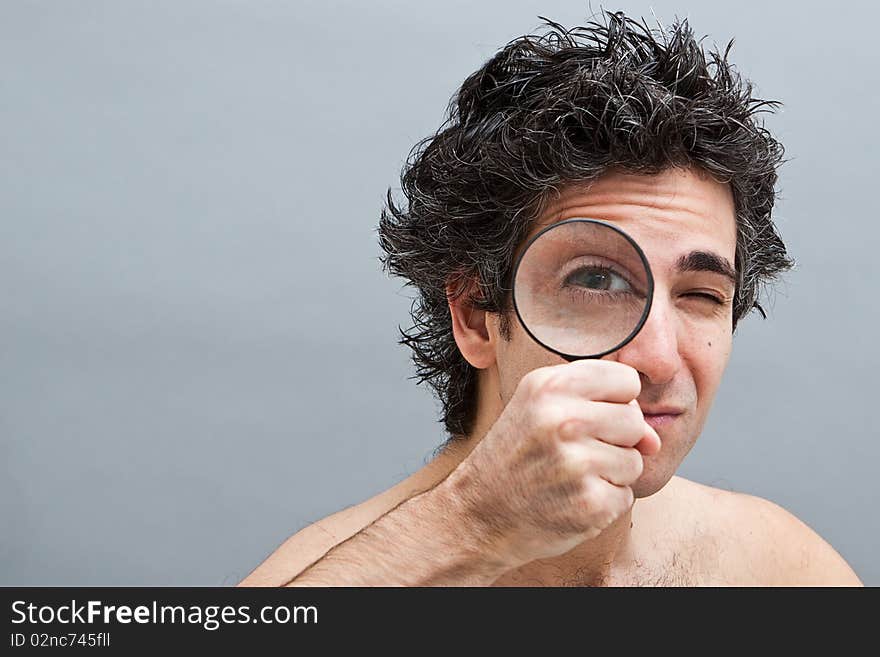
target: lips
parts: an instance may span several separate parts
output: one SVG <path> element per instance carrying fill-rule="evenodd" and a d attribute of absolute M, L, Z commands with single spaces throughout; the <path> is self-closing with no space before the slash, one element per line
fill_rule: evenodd
<path fill-rule="evenodd" d="M 679 409 L 671 407 L 657 407 L 653 408 L 644 408 L 642 409 L 645 420 L 650 426 L 656 430 L 662 427 L 667 426 L 676 420 L 677 417 L 681 415 L 683 411 Z"/>
<path fill-rule="evenodd" d="M 650 415 L 680 415 L 684 410 L 670 406 L 668 407 L 649 407 L 639 406 L 645 416 Z"/>
<path fill-rule="evenodd" d="M 645 414 L 645 421 L 656 430 L 660 428 L 668 425 L 675 421 L 678 415 L 662 414 L 657 414 L 653 415 L 649 414 Z"/>

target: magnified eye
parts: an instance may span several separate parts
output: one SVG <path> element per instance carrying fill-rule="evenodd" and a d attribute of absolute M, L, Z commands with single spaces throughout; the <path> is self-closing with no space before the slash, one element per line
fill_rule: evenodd
<path fill-rule="evenodd" d="M 565 284 L 582 287 L 594 290 L 607 291 L 627 291 L 631 290 L 630 284 L 621 276 L 607 267 L 592 266 L 578 269 L 571 273 L 565 280 Z"/>

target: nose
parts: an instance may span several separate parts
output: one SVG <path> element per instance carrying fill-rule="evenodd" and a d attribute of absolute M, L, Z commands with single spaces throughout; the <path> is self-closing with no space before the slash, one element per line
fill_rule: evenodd
<path fill-rule="evenodd" d="M 659 290 L 655 289 L 650 313 L 640 332 L 628 343 L 616 352 L 616 360 L 629 365 L 637 370 L 643 380 L 653 384 L 665 384 L 672 380 L 683 364 L 679 352 L 676 315 L 669 302 Z"/>

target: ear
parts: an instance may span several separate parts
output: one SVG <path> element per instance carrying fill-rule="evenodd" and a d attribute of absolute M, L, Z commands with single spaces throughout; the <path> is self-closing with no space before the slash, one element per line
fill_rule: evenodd
<path fill-rule="evenodd" d="M 466 284 L 449 280 L 446 286 L 446 291 L 451 317 L 454 337 L 460 351 L 469 364 L 478 369 L 485 369 L 495 363 L 496 355 L 495 351 L 496 341 L 495 333 L 490 330 L 489 322 L 492 321 L 491 314 L 474 306 L 469 300 L 471 291 L 475 288 L 475 283 Z"/>

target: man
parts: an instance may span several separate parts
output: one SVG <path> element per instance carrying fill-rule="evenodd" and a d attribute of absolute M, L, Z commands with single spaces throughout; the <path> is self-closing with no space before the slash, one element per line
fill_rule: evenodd
<path fill-rule="evenodd" d="M 409 208 L 397 208 L 390 197 L 379 227 L 385 265 L 420 290 L 412 328 L 400 341 L 412 348 L 419 376 L 438 392 L 450 438 L 429 465 L 378 496 L 316 522 L 294 535 L 240 584 L 245 585 L 860 585 L 858 577 L 834 549 L 798 519 L 770 501 L 694 483 L 673 475 L 700 434 L 729 357 L 737 321 L 757 305 L 759 287 L 792 266 L 770 217 L 782 147 L 756 120 L 758 110 L 775 105 L 751 98 L 751 86 L 729 67 L 726 53 L 705 55 L 685 21 L 666 32 L 651 30 L 618 13 L 569 32 L 551 21 L 549 34 L 515 39 L 463 83 L 442 129 L 418 148 L 401 178 Z M 511 311 L 510 270 L 527 241 L 545 227 L 573 217 L 598 218 L 625 230 L 645 250 L 655 281 L 651 312 L 636 338 L 603 358 L 568 362 L 531 339 Z"/>

